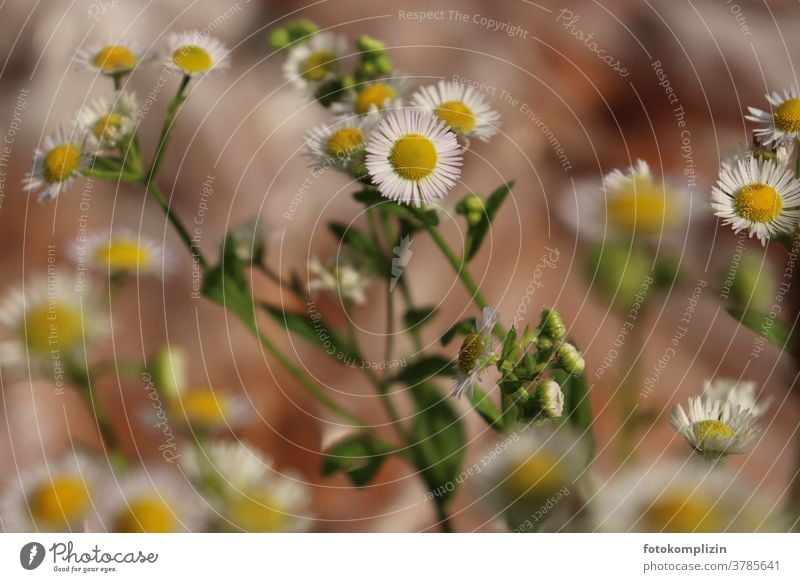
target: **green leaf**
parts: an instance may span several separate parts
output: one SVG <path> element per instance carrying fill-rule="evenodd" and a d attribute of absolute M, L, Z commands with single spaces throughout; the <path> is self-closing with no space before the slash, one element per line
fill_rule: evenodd
<path fill-rule="evenodd" d="M 732 317 L 774 345 L 787 352 L 793 352 L 793 342 L 791 338 L 791 328 L 783 321 L 765 313 L 749 309 L 746 310 L 739 307 L 729 307 L 725 309 Z"/>
<path fill-rule="evenodd" d="M 453 365 L 451 360 L 442 356 L 430 356 L 416 360 L 406 367 L 393 378 L 389 381 L 392 383 L 399 382 L 411 386 L 422 384 L 432 379 L 437 376 L 452 376 L 453 370 Z"/>
<path fill-rule="evenodd" d="M 477 253 L 490 227 L 492 222 L 513 186 L 515 182 L 511 181 L 497 188 L 488 198 L 485 203 L 484 213 L 482 219 L 476 225 L 470 225 L 466 238 L 464 255 L 466 261 L 470 261 Z"/>
<path fill-rule="evenodd" d="M 248 280 L 243 265 L 236 252 L 236 246 L 230 235 L 225 238 L 222 247 L 220 264 L 207 270 L 203 278 L 202 292 L 205 297 L 233 312 L 249 327 L 255 328 L 255 313 Z"/>
<path fill-rule="evenodd" d="M 327 354 L 339 360 L 346 359 L 360 359 L 359 355 L 352 344 L 325 326 L 321 318 L 316 318 L 309 314 L 303 314 L 284 310 L 276 306 L 261 301 L 259 305 L 271 316 L 274 321 L 290 332 L 320 348 Z"/>
<path fill-rule="evenodd" d="M 554 374 L 556 380 L 561 386 L 565 398 L 563 416 L 563 420 L 571 425 L 576 433 L 587 443 L 589 458 L 585 461 L 589 462 L 594 455 L 595 441 L 592 430 L 593 417 L 590 404 L 588 383 L 584 374 L 576 375 L 567 373 L 558 369 Z"/>
<path fill-rule="evenodd" d="M 379 470 L 388 454 L 387 450 L 382 450 L 369 435 L 363 434 L 349 435 L 338 441 L 326 450 L 321 471 L 325 477 L 338 472 L 342 472 L 346 474 L 353 484 L 360 487 L 368 484 Z"/>
<path fill-rule="evenodd" d="M 475 410 L 484 420 L 490 427 L 499 432 L 502 432 L 502 426 L 501 413 L 493 401 L 489 398 L 488 394 L 479 387 L 475 386 L 471 402 Z"/>
<path fill-rule="evenodd" d="M 455 324 L 444 333 L 440 339 L 440 343 L 444 346 L 448 345 L 453 340 L 455 336 L 460 335 L 458 336 L 467 335 L 475 331 L 476 327 L 476 317 L 461 320 Z"/>
<path fill-rule="evenodd" d="M 404 316 L 404 323 L 407 328 L 412 328 L 423 325 L 430 322 L 436 314 L 436 307 L 419 307 L 421 308 L 409 309 Z"/>
<path fill-rule="evenodd" d="M 350 226 L 337 222 L 331 222 L 328 227 L 334 235 L 345 245 L 354 251 L 365 260 L 375 274 L 382 277 L 386 277 L 390 276 L 391 270 L 391 263 L 383 253 L 378 242 L 354 226 Z"/>

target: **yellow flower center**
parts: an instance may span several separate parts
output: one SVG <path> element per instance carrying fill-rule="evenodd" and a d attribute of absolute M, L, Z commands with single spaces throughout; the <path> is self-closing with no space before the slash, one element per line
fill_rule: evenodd
<path fill-rule="evenodd" d="M 644 512 L 643 517 L 649 531 L 671 533 L 685 533 L 689 532 L 704 533 L 718 532 L 725 529 L 726 522 L 715 507 L 714 499 L 697 492 L 689 492 L 682 494 L 674 491 L 663 495 L 653 503 Z"/>
<path fill-rule="evenodd" d="M 514 499 L 521 497 L 539 499 L 550 496 L 565 485 L 567 481 L 559 459 L 546 452 L 538 452 L 523 460 L 501 485 L 506 495 Z"/>
<path fill-rule="evenodd" d="M 364 134 L 360 129 L 353 127 L 347 127 L 338 130 L 331 135 L 326 145 L 326 152 L 329 156 L 340 158 L 351 154 L 362 145 L 364 138 Z"/>
<path fill-rule="evenodd" d="M 473 369 L 476 362 L 483 352 L 483 338 L 479 332 L 472 332 L 465 337 L 460 348 L 458 356 L 458 368 L 467 376 Z"/>
<path fill-rule="evenodd" d="M 659 185 L 655 184 L 650 178 L 634 178 L 626 181 L 617 191 L 610 193 L 608 200 L 608 211 L 610 219 L 617 227 L 638 233 L 652 235 L 657 235 L 664 229 L 668 229 L 673 221 L 673 209 L 669 192 Z"/>
<path fill-rule="evenodd" d="M 225 422 L 224 400 L 222 403 L 211 390 L 192 390 L 181 397 L 181 403 L 186 416 L 190 424 L 203 425 L 207 426 L 219 424 Z"/>
<path fill-rule="evenodd" d="M 89 505 L 89 494 L 83 482 L 79 477 L 71 476 L 61 476 L 53 478 L 50 482 L 42 484 L 32 495 L 29 500 L 30 509 L 33 519 L 40 528 L 51 529 L 68 529 L 80 521 Z"/>
<path fill-rule="evenodd" d="M 121 128 L 124 119 L 120 113 L 112 112 L 100 117 L 95 123 L 92 128 L 92 131 L 95 136 L 100 139 L 111 139 L 113 131 Z"/>
<path fill-rule="evenodd" d="M 406 180 L 419 181 L 430 175 L 436 167 L 438 156 L 434 144 L 427 137 L 416 134 L 408 134 L 396 141 L 389 155 L 389 160 L 396 173 Z"/>
<path fill-rule="evenodd" d="M 135 240 L 116 239 L 98 248 L 94 255 L 94 259 L 97 264 L 109 269 L 114 272 L 135 271 L 148 268 L 151 264 L 152 259 L 147 248 L 140 246 Z"/>
<path fill-rule="evenodd" d="M 70 178 L 78 169 L 81 159 L 81 150 L 76 146 L 72 144 L 62 144 L 55 147 L 47 153 L 43 161 L 43 175 L 46 181 L 50 183 L 62 182 Z"/>
<path fill-rule="evenodd" d="M 745 186 L 739 190 L 734 199 L 734 209 L 738 215 L 752 222 L 761 223 L 767 223 L 778 217 L 783 207 L 783 200 L 777 191 L 772 187 L 762 183 L 753 183 Z"/>
<path fill-rule="evenodd" d="M 157 497 L 139 499 L 129 502 L 117 518 L 114 525 L 114 531 L 121 533 L 164 533 L 173 532 L 178 528 L 171 511 L 164 501 Z"/>
<path fill-rule="evenodd" d="M 734 430 L 726 424 L 718 420 L 706 420 L 694 423 L 692 428 L 695 436 L 698 440 L 701 447 L 704 447 L 708 440 L 716 438 L 724 438 L 728 439 L 734 436 Z"/>
<path fill-rule="evenodd" d="M 82 341 L 82 320 L 80 312 L 71 306 L 56 302 L 48 302 L 34 307 L 26 312 L 24 322 L 24 333 L 28 347 L 33 351 L 41 354 L 53 351 L 70 350 Z"/>
<path fill-rule="evenodd" d="M 476 120 L 473 111 L 461 101 L 451 101 L 441 104 L 435 111 L 436 116 L 458 133 L 462 134 L 467 133 L 475 128 Z"/>
<path fill-rule="evenodd" d="M 787 132 L 796 132 L 800 131 L 800 98 L 792 98 L 780 104 L 775 110 L 773 115 L 773 119 L 776 127 L 781 130 Z"/>
<path fill-rule="evenodd" d="M 132 70 L 137 64 L 138 60 L 135 54 L 126 47 L 118 45 L 109 45 L 97 52 L 93 60 L 93 65 L 102 72 L 108 74 Z"/>
<path fill-rule="evenodd" d="M 309 81 L 316 82 L 322 81 L 328 74 L 336 69 L 338 56 L 335 52 L 327 50 L 320 50 L 312 53 L 305 59 L 301 62 L 300 69 L 301 76 Z"/>
<path fill-rule="evenodd" d="M 375 83 L 360 90 L 354 100 L 354 109 L 357 114 L 362 115 L 368 113 L 373 105 L 379 109 L 383 108 L 387 101 L 395 98 L 396 94 L 395 89 L 390 85 L 383 83 Z"/>
<path fill-rule="evenodd" d="M 172 55 L 172 59 L 174 64 L 183 71 L 188 74 L 194 74 L 205 73 L 211 70 L 214 64 L 211 56 L 204 48 L 194 45 L 186 45 L 175 50 Z"/>
<path fill-rule="evenodd" d="M 266 494 L 262 493 L 237 494 L 236 498 L 231 501 L 229 509 L 229 519 L 239 529 L 249 532 L 280 532 L 285 530 L 288 518 Z"/>

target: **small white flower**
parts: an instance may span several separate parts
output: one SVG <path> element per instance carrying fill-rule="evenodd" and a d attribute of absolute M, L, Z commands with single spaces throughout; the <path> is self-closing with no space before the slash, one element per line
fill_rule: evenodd
<path fill-rule="evenodd" d="M 244 443 L 215 441 L 206 450 L 193 448 L 181 457 L 181 463 L 187 473 L 201 489 L 210 486 L 209 501 L 217 514 L 218 528 L 227 531 L 266 532 L 294 532 L 307 530 L 311 524 L 308 506 L 311 498 L 309 489 L 300 476 L 291 472 L 278 472 L 269 460 L 258 451 Z"/>
<path fill-rule="evenodd" d="M 357 85 L 346 95 L 344 99 L 333 104 L 331 109 L 335 115 L 341 115 L 348 117 L 366 115 L 372 112 L 397 110 L 402 107 L 401 98 L 407 84 L 405 78 L 396 77 L 388 79 L 383 79 Z"/>
<path fill-rule="evenodd" d="M 559 384 L 553 380 L 548 379 L 537 384 L 533 396 L 536 400 L 537 406 L 543 416 L 550 419 L 560 418 L 563 414 L 564 402 L 564 395 Z"/>
<path fill-rule="evenodd" d="M 97 98 L 79 111 L 75 123 L 86 133 L 89 149 L 94 150 L 113 148 L 120 145 L 123 140 L 131 135 L 136 127 L 137 103 L 134 94 L 126 91 L 122 91 L 114 95 L 113 99 L 102 97 Z"/>
<path fill-rule="evenodd" d="M 144 62 L 144 51 L 140 45 L 126 41 L 109 39 L 105 41 L 92 43 L 80 50 L 76 56 L 76 60 L 79 66 L 85 70 L 110 76 L 125 74 L 130 72 Z"/>
<path fill-rule="evenodd" d="M 107 232 L 90 234 L 85 241 L 74 243 L 70 250 L 71 257 L 78 264 L 104 274 L 114 275 L 125 274 L 141 275 L 150 274 L 160 275 L 169 270 L 171 266 L 170 254 L 165 253 L 161 243 L 126 229 L 117 229 Z"/>
<path fill-rule="evenodd" d="M 230 53 L 226 46 L 216 38 L 203 34 L 199 30 L 180 33 L 173 33 L 168 36 L 166 43 L 165 65 L 169 68 L 186 76 L 202 76 L 214 72 L 226 70 L 230 64 Z"/>
<path fill-rule="evenodd" d="M 141 468 L 124 475 L 119 479 L 115 479 L 106 486 L 106 493 L 97 505 L 99 518 L 90 524 L 90 531 L 104 531 L 122 533 L 174 533 L 204 531 L 208 517 L 207 507 L 203 504 L 184 477 L 178 473 L 159 468 L 155 469 Z"/>
<path fill-rule="evenodd" d="M 373 182 L 384 197 L 408 205 L 420 206 L 444 197 L 460 178 L 462 161 L 462 150 L 455 135 L 436 116 L 412 109 L 405 109 L 390 114 L 380 123 L 372 134 L 366 148 L 366 165 Z"/>
<path fill-rule="evenodd" d="M 792 232 L 800 220 L 800 181 L 796 180 L 788 168 L 771 160 L 764 161 L 751 156 L 741 159 L 729 167 L 722 167 L 717 185 L 712 188 L 712 207 L 716 210 L 715 215 L 724 219 L 723 224 L 732 226 L 736 233 L 746 229 L 751 237 L 755 235 L 764 244 L 772 237 L 778 234 Z"/>
<path fill-rule="evenodd" d="M 710 457 L 718 457 L 743 452 L 747 446 L 754 441 L 760 430 L 751 414 L 729 401 L 721 401 L 704 395 L 697 397 L 690 397 L 687 404 L 688 414 L 681 405 L 675 405 L 670 421 L 672 426 L 697 452 Z"/>
<path fill-rule="evenodd" d="M 500 114 L 490 107 L 486 98 L 472 87 L 456 82 L 447 82 L 443 80 L 437 84 L 421 88 L 412 98 L 412 105 L 434 115 L 447 124 L 454 133 L 466 137 L 474 137 L 486 142 L 497 133 L 500 125 Z"/>
<path fill-rule="evenodd" d="M 93 459 L 80 452 L 54 461 L 49 461 L 31 470 L 21 471 L 18 478 L 10 479 L 0 494 L 0 520 L 6 532 L 68 532 L 83 531 L 84 522 L 92 515 L 94 505 L 100 498 L 103 471 Z"/>
<path fill-rule="evenodd" d="M 210 387 L 196 387 L 183 390 L 172 397 L 168 403 L 172 417 L 184 421 L 189 425 L 196 428 L 211 431 L 226 428 L 230 430 L 243 426 L 253 418 L 254 411 L 246 396 L 230 394 Z"/>
<path fill-rule="evenodd" d="M 771 402 L 771 398 L 767 398 L 760 401 L 756 399 L 757 387 L 756 382 L 721 378 L 711 381 L 704 381 L 703 396 L 723 402 L 730 402 L 734 407 L 738 407 L 741 411 L 748 412 L 755 418 L 763 416 Z"/>
<path fill-rule="evenodd" d="M 360 159 L 363 166 L 364 150 L 369 135 L 381 118 L 381 114 L 375 111 L 365 116 L 352 116 L 348 118 L 340 118 L 329 124 L 317 126 L 308 132 L 305 138 L 308 156 L 312 159 L 315 170 L 333 166 L 341 170 L 347 170 L 352 160 Z"/>
<path fill-rule="evenodd" d="M 758 123 L 762 125 L 752 133 L 756 136 L 761 138 L 766 145 L 774 142 L 783 143 L 800 137 L 800 94 L 796 86 L 792 86 L 788 89 L 784 90 L 782 95 L 777 90 L 765 96 L 771 107 L 771 112 L 748 106 L 750 114 L 745 118 Z"/>
<path fill-rule="evenodd" d="M 300 89 L 308 89 L 325 80 L 330 76 L 337 73 L 347 50 L 347 40 L 344 36 L 326 32 L 322 32 L 313 35 L 309 40 L 291 48 L 283 67 L 285 79 Z"/>
<path fill-rule="evenodd" d="M 312 258 L 309 264 L 309 270 L 316 278 L 309 281 L 308 286 L 309 292 L 324 291 L 337 295 L 343 300 L 350 300 L 357 304 L 364 304 L 366 300 L 365 290 L 371 282 L 371 278 L 357 268 L 352 264 L 341 259 L 334 265 L 326 267 L 317 258 Z"/>
<path fill-rule="evenodd" d="M 43 189 L 38 199 L 40 203 L 56 198 L 61 192 L 70 188 L 75 178 L 81 174 L 89 165 L 89 157 L 85 150 L 85 135 L 81 132 L 72 131 L 68 133 L 61 128 L 44 138 L 40 147 L 35 151 L 32 170 L 27 174 L 24 183 L 24 189 L 29 192 L 37 191 Z"/>
<path fill-rule="evenodd" d="M 483 371 L 494 361 L 494 355 L 492 349 L 492 332 L 499 320 L 499 312 L 496 308 L 487 307 L 482 310 L 482 315 L 476 321 L 476 329 L 465 337 L 460 348 L 456 368 L 456 382 L 451 391 L 451 396 L 458 399 L 465 393 L 472 397 L 475 385 L 480 381 Z"/>

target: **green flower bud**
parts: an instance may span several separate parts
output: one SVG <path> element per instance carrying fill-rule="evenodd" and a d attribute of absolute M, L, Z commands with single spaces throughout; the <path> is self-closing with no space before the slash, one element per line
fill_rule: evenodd
<path fill-rule="evenodd" d="M 269 37 L 269 43 L 272 48 L 277 49 L 281 49 L 287 46 L 292 41 L 289 31 L 282 27 L 276 29 L 272 31 Z"/>
<path fill-rule="evenodd" d="M 390 75 L 393 70 L 393 63 L 388 57 L 384 55 L 380 55 L 373 61 L 377 71 L 379 75 Z"/>
<path fill-rule="evenodd" d="M 358 180 L 364 180 L 368 175 L 368 173 L 365 161 L 366 157 L 366 151 L 362 146 L 361 148 L 352 153 L 347 162 L 347 166 L 346 167 L 349 175 Z"/>
<path fill-rule="evenodd" d="M 161 347 L 154 356 L 151 370 L 153 381 L 159 393 L 169 398 L 177 397 L 184 391 L 188 384 L 188 365 L 186 351 L 178 346 L 168 344 Z"/>
<path fill-rule="evenodd" d="M 361 35 L 356 40 L 356 45 L 359 51 L 367 53 L 376 53 L 381 52 L 386 48 L 386 44 L 382 41 L 369 35 Z"/>
<path fill-rule="evenodd" d="M 548 336 L 542 334 L 535 338 L 534 342 L 539 349 L 543 351 L 547 351 L 552 350 L 555 344 L 552 338 Z"/>
<path fill-rule="evenodd" d="M 483 198 L 477 194 L 471 193 L 466 196 L 463 201 L 464 206 L 467 211 L 478 211 L 483 213 L 485 206 L 485 202 Z"/>
<path fill-rule="evenodd" d="M 468 225 L 475 226 L 481 222 L 485 214 L 481 211 L 468 211 L 466 214 L 466 218 Z"/>
<path fill-rule="evenodd" d="M 582 374 L 585 369 L 585 361 L 583 355 L 579 352 L 575 346 L 567 342 L 564 342 L 558 347 L 557 352 L 558 364 L 566 371 L 572 374 Z"/>
<path fill-rule="evenodd" d="M 358 75 L 362 80 L 366 80 L 375 78 L 378 74 L 378 69 L 373 61 L 367 61 L 360 64 L 358 68 Z"/>
<path fill-rule="evenodd" d="M 316 33 L 319 31 L 318 25 L 312 21 L 307 19 L 301 19 L 288 23 L 286 26 L 291 36 L 293 41 L 298 40 Z"/>
<path fill-rule="evenodd" d="M 541 311 L 540 328 L 544 335 L 555 341 L 560 341 L 566 337 L 566 327 L 562 317 L 555 309 L 548 308 Z"/>
<path fill-rule="evenodd" d="M 240 224 L 230 231 L 232 242 L 235 246 L 235 252 L 240 261 L 247 264 L 257 265 L 262 263 L 266 250 L 266 245 L 265 238 L 261 222 L 258 217 L 256 217 Z"/>
<path fill-rule="evenodd" d="M 550 419 L 560 418 L 563 414 L 564 402 L 564 395 L 559 384 L 553 380 L 549 379 L 536 383 L 532 391 L 532 400 L 536 407 L 539 416 Z"/>

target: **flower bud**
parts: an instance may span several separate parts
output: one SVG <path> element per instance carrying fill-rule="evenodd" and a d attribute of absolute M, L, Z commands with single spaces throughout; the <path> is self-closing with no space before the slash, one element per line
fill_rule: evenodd
<path fill-rule="evenodd" d="M 476 194 L 472 193 L 466 196 L 463 201 L 464 206 L 467 211 L 478 211 L 482 213 L 485 208 L 485 202 L 482 197 Z"/>
<path fill-rule="evenodd" d="M 573 374 L 582 374 L 585 368 L 585 361 L 583 355 L 579 352 L 575 346 L 567 342 L 564 342 L 558 347 L 557 354 L 558 361 L 562 368 L 566 371 Z"/>
<path fill-rule="evenodd" d="M 288 30 L 282 27 L 276 29 L 272 31 L 269 37 L 269 43 L 272 48 L 277 49 L 281 49 L 287 46 L 291 41 L 291 36 Z"/>
<path fill-rule="evenodd" d="M 563 414 L 564 402 L 564 396 L 559 384 L 553 380 L 548 379 L 540 382 L 535 385 L 532 399 L 535 403 L 541 416 L 550 419 L 560 418 Z"/>
<path fill-rule="evenodd" d="M 386 44 L 382 41 L 369 35 L 361 35 L 356 40 L 356 45 L 359 51 L 364 52 L 381 52 L 386 48 Z"/>
<path fill-rule="evenodd" d="M 482 211 L 468 211 L 466 214 L 466 220 L 469 225 L 474 226 L 478 224 L 482 221 L 484 214 Z"/>
<path fill-rule="evenodd" d="M 562 317 L 555 309 L 549 308 L 543 310 L 541 314 L 540 327 L 544 335 L 555 341 L 560 341 L 566 337 L 566 327 Z"/>
<path fill-rule="evenodd" d="M 176 398 L 184 391 L 188 384 L 187 357 L 185 350 L 179 346 L 167 344 L 161 347 L 154 356 L 151 370 L 154 383 L 159 393 L 169 398 Z"/>
<path fill-rule="evenodd" d="M 392 73 L 393 69 L 393 64 L 391 60 L 383 54 L 374 59 L 374 64 L 379 75 L 388 75 Z"/>
<path fill-rule="evenodd" d="M 288 23 L 286 27 L 292 37 L 292 41 L 298 40 L 316 33 L 319 31 L 318 25 L 312 21 L 307 19 L 301 19 Z"/>
<path fill-rule="evenodd" d="M 248 264 L 257 265 L 262 263 L 265 255 L 266 247 L 264 234 L 261 222 L 257 216 L 238 225 L 230 231 L 230 235 L 237 258 L 244 263 Z"/>

